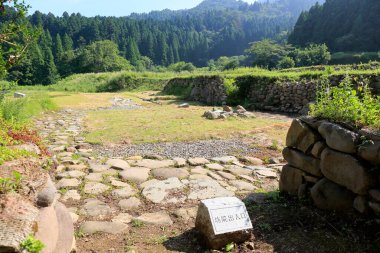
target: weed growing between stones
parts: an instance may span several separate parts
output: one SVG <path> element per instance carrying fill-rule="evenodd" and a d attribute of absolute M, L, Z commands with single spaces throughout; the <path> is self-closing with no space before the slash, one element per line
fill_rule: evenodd
<path fill-rule="evenodd" d="M 8 192 L 15 192 L 22 187 L 21 186 L 22 176 L 20 172 L 14 171 L 12 177 L 8 177 L 2 178 L 0 176 L 0 194 L 4 194 Z"/>
<path fill-rule="evenodd" d="M 139 228 L 145 227 L 143 226 L 146 224 L 143 224 L 145 223 L 139 220 L 133 220 L 132 223 L 132 227 Z"/>
<path fill-rule="evenodd" d="M 45 246 L 42 242 L 36 239 L 31 235 L 29 235 L 25 240 L 20 243 L 21 248 L 27 252 L 30 253 L 40 253 Z"/>

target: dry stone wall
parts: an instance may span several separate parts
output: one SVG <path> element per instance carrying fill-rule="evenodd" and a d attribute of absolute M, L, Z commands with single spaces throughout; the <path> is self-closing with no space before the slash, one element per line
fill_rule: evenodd
<path fill-rule="evenodd" d="M 354 208 L 359 212 L 365 214 L 374 214 L 380 216 L 380 137 L 364 131 L 356 131 L 328 121 L 318 120 L 308 117 L 302 117 L 293 121 L 288 133 L 286 143 L 287 147 L 283 151 L 284 158 L 288 163 L 282 170 L 280 182 L 280 191 L 285 193 L 303 198 L 311 198 L 316 206 L 322 209 L 340 211 Z"/>
<path fill-rule="evenodd" d="M 236 82 L 239 87 L 240 96 L 246 98 L 244 99 L 256 109 L 278 112 L 293 113 L 306 114 L 310 103 L 315 101 L 316 95 L 316 88 L 320 81 L 320 77 L 307 77 L 296 80 L 292 80 L 280 79 L 276 77 L 244 76 L 236 79 Z M 353 76 L 354 83 L 367 79 L 374 94 L 380 95 L 380 75 L 372 74 L 374 75 L 357 75 Z M 340 82 L 344 79 L 345 75 L 333 75 L 329 77 L 330 84 L 333 86 L 338 86 Z"/>
<path fill-rule="evenodd" d="M 200 77 L 186 78 L 177 78 L 170 80 L 164 89 L 164 94 L 179 95 L 185 96 L 188 100 L 200 102 L 204 103 L 208 105 L 221 105 L 225 103 L 227 98 L 226 90 L 225 90 L 223 77 L 215 76 L 198 76 Z"/>
<path fill-rule="evenodd" d="M 203 76 L 188 78 L 177 78 L 170 80 L 164 89 L 164 94 L 177 95 L 182 96 L 192 101 L 202 102 L 209 105 L 223 105 L 229 101 L 233 101 L 237 104 L 243 104 L 250 105 L 251 109 L 288 113 L 307 114 L 310 103 L 315 101 L 317 87 L 320 81 L 320 76 L 306 76 L 296 80 L 292 80 L 281 77 L 272 77 L 248 75 L 237 77 L 234 84 L 237 86 L 237 90 L 231 94 L 227 94 L 223 78 L 218 76 Z M 374 94 L 380 95 L 380 74 L 369 74 L 367 75 L 351 75 L 354 85 L 367 79 Z M 330 75 L 329 79 L 331 86 L 337 86 L 345 77 L 345 75 Z"/>

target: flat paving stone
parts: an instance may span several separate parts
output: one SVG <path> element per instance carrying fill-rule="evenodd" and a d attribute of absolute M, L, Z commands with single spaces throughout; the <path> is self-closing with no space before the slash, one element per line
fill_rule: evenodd
<path fill-rule="evenodd" d="M 236 187 L 239 191 L 253 191 L 257 189 L 257 187 L 256 187 L 250 183 L 244 181 L 238 180 L 234 180 L 229 182 L 232 186 Z"/>
<path fill-rule="evenodd" d="M 130 168 L 130 167 L 129 163 L 123 160 L 119 159 L 110 159 L 105 163 L 108 165 L 112 168 L 120 170 L 124 170 Z"/>
<path fill-rule="evenodd" d="M 189 180 L 205 179 L 213 180 L 212 178 L 206 175 L 202 174 L 194 174 L 189 176 Z"/>
<path fill-rule="evenodd" d="M 207 174 L 208 176 L 215 180 L 220 181 L 224 179 L 219 175 L 213 172 L 209 171 Z"/>
<path fill-rule="evenodd" d="M 175 162 L 175 167 L 185 167 L 187 164 L 186 159 L 182 158 L 173 158 L 174 164 Z"/>
<path fill-rule="evenodd" d="M 243 157 L 242 161 L 247 163 L 251 165 L 260 166 L 258 165 L 263 165 L 263 161 L 261 159 L 253 157 Z"/>
<path fill-rule="evenodd" d="M 119 214 L 112 219 L 112 222 L 117 222 L 121 223 L 128 224 L 132 222 L 133 216 L 127 213 L 121 213 Z"/>
<path fill-rule="evenodd" d="M 86 182 L 87 181 L 94 182 L 102 182 L 103 180 L 103 174 L 101 173 L 91 173 L 89 174 L 85 177 Z"/>
<path fill-rule="evenodd" d="M 79 194 L 77 190 L 70 190 L 66 192 L 61 198 L 62 201 L 70 201 L 68 200 L 79 201 L 81 199 L 81 195 Z"/>
<path fill-rule="evenodd" d="M 236 162 L 237 164 L 239 161 L 236 157 L 232 156 L 225 156 L 223 157 L 215 157 L 211 159 L 211 161 L 220 163 L 225 164 L 231 164 Z"/>
<path fill-rule="evenodd" d="M 150 185 L 146 186 L 142 192 L 142 195 L 147 199 L 154 203 L 158 204 L 164 201 L 164 200 L 168 195 L 170 190 L 179 189 L 185 188 L 184 187 L 184 186 L 180 181 L 178 178 L 170 178 L 168 179 L 163 181 L 159 181 Z"/>
<path fill-rule="evenodd" d="M 173 222 L 170 217 L 166 212 L 158 212 L 154 213 L 145 213 L 135 219 L 146 224 L 157 225 L 165 226 L 169 226 L 173 224 Z"/>
<path fill-rule="evenodd" d="M 80 185 L 80 181 L 77 179 L 76 178 L 68 179 L 64 178 L 66 179 L 62 179 L 57 182 L 56 187 L 59 189 L 70 189 L 78 187 Z"/>
<path fill-rule="evenodd" d="M 130 186 L 129 184 L 124 182 L 113 179 L 111 181 L 111 185 L 115 187 L 126 187 Z"/>
<path fill-rule="evenodd" d="M 109 206 L 105 203 L 99 200 L 95 199 L 89 199 L 85 200 L 85 203 L 79 212 L 80 215 L 89 216 L 94 216 L 92 217 L 99 216 L 106 216 L 111 214 L 112 212 L 112 210 L 110 206 Z"/>
<path fill-rule="evenodd" d="M 167 167 L 171 167 L 175 165 L 175 162 L 172 160 L 161 160 L 163 161 L 158 160 L 146 159 L 142 159 L 144 160 L 135 161 L 134 166 L 141 167 L 143 167 L 151 169 L 163 168 Z"/>
<path fill-rule="evenodd" d="M 124 181 L 128 181 L 140 184 L 148 180 L 149 176 L 150 169 L 148 168 L 130 168 L 125 170 L 120 173 L 120 176 Z"/>
<path fill-rule="evenodd" d="M 245 175 L 239 175 L 239 177 L 248 181 L 252 183 L 256 182 L 256 180 L 252 177 Z"/>
<path fill-rule="evenodd" d="M 191 174 L 197 174 L 208 175 L 206 174 L 210 171 L 206 169 L 205 169 L 200 166 L 198 166 L 196 167 L 192 169 L 191 168 L 191 172 L 190 170 Z"/>
<path fill-rule="evenodd" d="M 92 221 L 87 221 L 81 226 L 81 231 L 82 229 L 83 233 L 91 235 L 97 233 L 104 233 L 116 235 L 124 232 L 128 229 L 128 225 L 124 223 L 120 222 L 112 222 Z"/>
<path fill-rule="evenodd" d="M 100 194 L 105 192 L 109 190 L 110 188 L 110 187 L 101 183 L 95 182 L 87 182 L 84 187 L 83 192 L 87 194 Z"/>
<path fill-rule="evenodd" d="M 115 198 L 127 198 L 136 194 L 138 192 L 130 186 L 128 186 L 120 189 L 116 189 L 112 191 L 111 195 Z"/>
<path fill-rule="evenodd" d="M 95 164 L 91 164 L 90 162 L 90 172 L 97 173 L 106 171 L 111 168 L 110 167 L 109 165 Z"/>
<path fill-rule="evenodd" d="M 271 179 L 277 178 L 277 173 L 274 171 L 270 169 L 266 169 L 264 170 L 255 170 L 254 174 L 255 173 L 258 177 L 273 178 Z"/>
<path fill-rule="evenodd" d="M 181 179 L 187 178 L 189 176 L 189 172 L 186 169 L 182 168 L 158 168 L 160 169 L 155 169 L 151 172 L 154 177 L 159 178 L 168 179 L 174 177 Z"/>
<path fill-rule="evenodd" d="M 191 166 L 199 166 L 203 165 L 211 163 L 210 162 L 210 161 L 204 158 L 190 158 L 189 157 L 188 162 Z"/>
<path fill-rule="evenodd" d="M 134 197 L 130 197 L 132 198 L 120 200 L 118 203 L 118 205 L 122 210 L 126 211 L 130 211 L 135 210 L 139 208 L 141 204 L 141 202 L 138 198 Z"/>
<path fill-rule="evenodd" d="M 211 164 L 206 164 L 205 167 L 211 170 L 220 171 L 224 170 L 224 167 L 222 165 L 215 163 Z"/>
<path fill-rule="evenodd" d="M 85 176 L 87 174 L 81 171 L 71 170 L 73 171 L 69 171 L 63 172 L 57 175 L 57 179 L 64 178 L 80 178 Z"/>
<path fill-rule="evenodd" d="M 157 179 L 152 179 L 147 181 L 143 183 L 142 182 L 139 186 L 139 189 L 143 189 L 147 187 L 155 184 L 161 181 Z"/>
<path fill-rule="evenodd" d="M 223 188 L 218 182 L 214 180 L 204 179 L 198 179 L 196 180 L 191 180 L 189 184 L 190 190 L 188 197 L 188 199 L 193 200 L 200 200 L 213 198 L 222 197 L 229 197 L 234 196 L 234 193 Z"/>
<path fill-rule="evenodd" d="M 221 171 L 217 171 L 216 173 L 220 176 L 224 178 L 224 179 L 231 180 L 236 180 L 236 178 L 233 174 Z"/>
<path fill-rule="evenodd" d="M 227 165 L 225 171 L 229 172 L 237 176 L 238 175 L 253 175 L 253 171 L 249 169 L 238 167 L 240 166 L 232 165 Z"/>
<path fill-rule="evenodd" d="M 67 166 L 67 169 L 70 170 L 85 171 L 86 171 L 88 167 L 86 166 L 88 165 L 82 164 L 78 164 L 76 165 L 71 165 Z"/>

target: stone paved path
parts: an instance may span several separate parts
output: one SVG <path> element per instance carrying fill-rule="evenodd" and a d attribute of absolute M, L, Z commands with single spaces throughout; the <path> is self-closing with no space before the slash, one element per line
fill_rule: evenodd
<path fill-rule="evenodd" d="M 117 234 L 126 232 L 130 223 L 139 221 L 145 224 L 160 225 L 173 225 L 173 217 L 180 217 L 184 219 L 195 218 L 196 210 L 199 200 L 210 198 L 226 196 L 235 196 L 244 197 L 253 191 L 267 187 L 276 188 L 280 165 L 263 166 L 259 159 L 248 158 L 244 160 L 245 165 L 235 157 L 216 157 L 209 159 L 200 157 L 187 159 L 175 157 L 169 159 L 156 155 L 151 155 L 147 157 L 134 156 L 124 157 L 105 157 L 97 156 L 82 136 L 82 124 L 84 113 L 72 110 L 65 110 L 58 112 L 52 113 L 35 123 L 42 137 L 47 140 L 46 144 L 53 153 L 58 167 L 54 174 L 57 187 L 60 193 L 60 199 L 71 211 L 72 218 L 80 232 L 91 235 L 100 232 L 108 234 Z"/>

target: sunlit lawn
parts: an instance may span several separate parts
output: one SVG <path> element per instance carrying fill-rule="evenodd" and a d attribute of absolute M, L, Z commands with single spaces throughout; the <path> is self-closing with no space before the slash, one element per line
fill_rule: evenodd
<path fill-rule="evenodd" d="M 224 139 L 236 137 L 248 137 L 256 133 L 265 133 L 281 141 L 284 139 L 289 121 L 260 118 L 249 119 L 233 118 L 225 120 L 208 120 L 202 117 L 204 112 L 212 107 L 199 106 L 195 105 L 188 108 L 178 108 L 176 104 L 169 101 L 163 105 L 149 104 L 143 109 L 135 110 L 113 111 L 93 111 L 89 112 L 85 121 L 88 133 L 86 137 L 89 142 L 106 144 L 111 143 L 132 143 L 165 142 L 190 141 L 203 139 Z"/>

